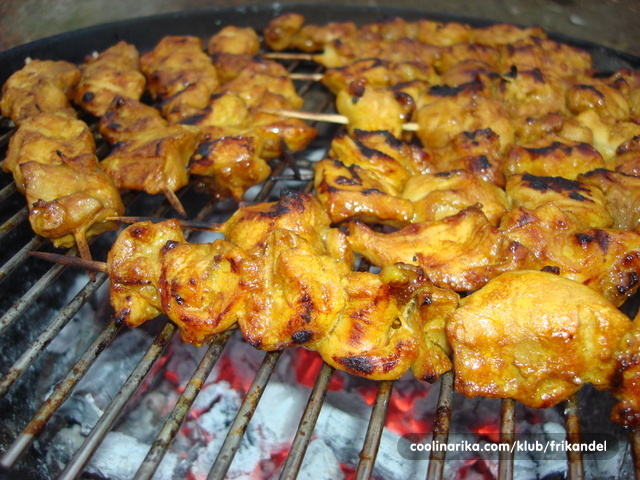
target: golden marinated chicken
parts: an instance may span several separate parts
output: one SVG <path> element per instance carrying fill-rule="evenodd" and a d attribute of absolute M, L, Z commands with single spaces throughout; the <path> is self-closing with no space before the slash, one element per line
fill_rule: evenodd
<path fill-rule="evenodd" d="M 417 136 L 426 149 L 434 149 L 447 147 L 456 136 L 464 132 L 471 132 L 486 129 L 490 129 L 498 135 L 500 150 L 502 152 L 515 141 L 515 133 L 509 112 L 505 104 L 498 100 L 491 99 L 470 90 L 460 90 L 454 95 L 441 98 L 431 103 L 426 104 L 418 109 L 415 116 L 418 127 Z"/>
<path fill-rule="evenodd" d="M 152 319 L 163 313 L 162 299 L 159 290 L 162 268 L 162 249 L 168 244 L 186 242 L 178 221 L 174 219 L 156 223 L 147 221 L 134 224 L 124 229 L 118 236 L 109 252 L 107 260 L 107 268 L 110 280 L 110 301 L 117 319 L 130 327 L 136 327 L 147 321 Z"/>
<path fill-rule="evenodd" d="M 135 137 L 116 143 L 110 153 L 102 162 L 103 169 L 113 177 L 118 188 L 144 191 L 150 194 L 162 193 L 171 198 L 172 194 L 187 184 L 189 179 L 188 172 L 188 166 L 189 160 L 199 142 L 199 130 L 195 128 L 181 125 L 170 126 L 139 131 Z"/>
<path fill-rule="evenodd" d="M 537 176 L 526 173 L 513 175 L 507 182 L 506 192 L 514 207 L 524 207 L 530 211 L 547 204 L 553 205 L 572 218 L 575 223 L 583 228 L 590 227 L 608 227 L 612 226 L 613 219 L 607 208 L 605 197 L 597 183 L 586 182 L 583 175 L 579 177 L 580 181 L 566 179 L 562 177 Z"/>
<path fill-rule="evenodd" d="M 545 75 L 551 75 L 555 77 L 569 77 L 575 75 L 591 75 L 593 71 L 593 64 L 591 56 L 588 52 L 547 38 L 533 36 L 525 40 L 512 43 L 504 46 L 502 51 L 500 72 L 505 73 L 510 72 L 514 67 L 518 70 L 532 70 L 537 69 Z"/>
<path fill-rule="evenodd" d="M 140 59 L 141 70 L 147 78 L 148 89 L 155 100 L 161 100 L 161 110 L 164 116 L 172 123 L 176 123 L 182 119 L 197 113 L 208 105 L 210 96 L 216 92 L 220 83 L 218 79 L 216 70 L 211 59 L 203 50 L 203 42 L 199 38 L 191 36 L 166 36 L 157 44 L 153 50 L 144 54 Z"/>
<path fill-rule="evenodd" d="M 640 176 L 640 134 L 623 143 L 616 149 L 616 155 L 612 158 L 610 162 L 617 172 L 633 176 Z"/>
<path fill-rule="evenodd" d="M 613 117 L 602 117 L 592 110 L 585 110 L 576 116 L 575 118 L 579 124 L 591 130 L 592 134 L 592 146 L 601 154 L 605 161 L 610 162 L 615 157 L 617 149 L 626 142 L 632 139 L 640 134 L 640 125 L 632 121 L 624 121 L 618 120 Z"/>
<path fill-rule="evenodd" d="M 611 413 L 612 420 L 626 427 L 635 427 L 640 424 L 640 365 L 638 361 L 640 352 L 640 314 L 638 314 L 633 322 L 632 328 L 623 336 L 616 353 L 616 372 L 611 383 L 611 393 L 619 401 L 614 406 Z"/>
<path fill-rule="evenodd" d="M 305 25 L 305 17 L 296 13 L 285 13 L 271 20 L 264 31 L 264 38 L 266 43 L 272 50 L 279 51 L 287 49 L 298 49 L 308 52 L 321 51 L 327 43 L 350 36 L 358 30 L 354 22 L 331 22 L 324 26 L 312 25 Z"/>
<path fill-rule="evenodd" d="M 140 100 L 145 88 L 146 79 L 139 69 L 139 54 L 134 45 L 121 41 L 94 57 L 88 57 L 80 67 L 82 75 L 76 89 L 74 100 L 75 104 L 97 117 L 103 116 L 115 98 L 122 98 Z"/>
<path fill-rule="evenodd" d="M 629 120 L 631 115 L 631 108 L 624 92 L 619 88 L 624 85 L 617 85 L 611 82 L 611 79 L 595 78 L 591 76 L 579 76 L 576 78 L 572 79 L 572 84 L 566 93 L 566 101 L 567 107 L 575 116 L 585 111 L 590 111 L 595 113 L 601 117 L 612 117 L 618 120 Z"/>
<path fill-rule="evenodd" d="M 607 208 L 613 219 L 612 228 L 634 231 L 639 231 L 640 223 L 640 177 L 628 175 L 603 169 L 598 169 L 579 176 L 578 179 L 583 182 L 598 189 L 603 192 Z M 592 226 L 598 226 L 593 223 Z"/>
<path fill-rule="evenodd" d="M 434 63 L 436 70 L 439 74 L 443 74 L 449 71 L 461 62 L 470 60 L 483 63 L 487 65 L 492 69 L 498 69 L 500 64 L 501 54 L 500 49 L 490 46 L 471 43 L 459 43 L 441 48 L 438 57 Z"/>
<path fill-rule="evenodd" d="M 2 87 L 2 98 L 0 102 L 0 108 L 2 115 L 12 119 L 15 124 L 20 125 L 27 119 L 41 113 L 63 113 L 70 117 L 76 117 L 75 112 L 68 101 L 75 95 L 75 88 L 81 76 L 80 71 L 74 64 L 64 61 L 38 60 L 29 60 L 24 67 L 11 75 Z"/>
<path fill-rule="evenodd" d="M 218 137 L 214 136 L 211 140 L 206 134 L 191 157 L 188 169 L 190 174 L 199 176 L 213 194 L 214 198 L 225 198 L 230 196 L 240 202 L 248 188 L 264 181 L 271 173 L 271 169 L 264 159 L 259 156 L 262 150 L 261 138 L 255 134 L 249 134 Z"/>
<path fill-rule="evenodd" d="M 517 269 L 524 265 L 529 254 L 526 248 L 517 242 L 512 240 L 490 224 L 485 215 L 476 207 L 470 207 L 453 216 L 447 217 L 439 221 L 414 223 L 392 233 L 377 233 L 361 222 L 356 221 L 349 224 L 349 233 L 347 238 L 352 249 L 378 267 L 383 267 L 400 262 L 421 267 L 426 278 L 437 286 L 457 291 L 477 290 L 492 278 L 505 271 Z"/>
<path fill-rule="evenodd" d="M 539 115 L 515 117 L 513 120 L 516 134 L 516 143 L 522 145 L 533 144 L 537 142 L 550 144 L 554 141 L 564 142 L 593 143 L 593 132 L 589 128 L 582 125 L 574 118 L 557 112 L 552 112 L 543 115 Z"/>
<path fill-rule="evenodd" d="M 401 197 L 399 192 L 389 185 L 379 181 L 377 176 L 355 164 L 348 166 L 337 160 L 325 159 L 314 163 L 314 180 L 315 192 L 323 207 L 327 212 L 333 224 L 338 224 L 348 221 L 357 219 L 367 223 L 380 224 L 385 224 L 397 227 L 401 227 L 411 222 L 414 217 L 414 207 L 411 201 Z"/>
<path fill-rule="evenodd" d="M 431 150 L 431 162 L 434 173 L 448 172 L 454 170 L 465 170 L 488 182 L 500 187 L 505 186 L 505 179 L 503 169 L 504 158 L 502 154 L 498 135 L 491 128 L 459 133 L 453 137 L 451 141 L 446 147 Z"/>
<path fill-rule="evenodd" d="M 81 121 L 60 112 L 54 113 L 41 113 L 24 120 L 10 140 L 6 157 L 2 165 L 3 170 L 12 173 L 18 190 L 24 193 L 26 187 L 21 165 L 27 162 L 34 162 L 53 165 L 59 165 L 63 163 L 62 156 L 69 158 L 85 154 L 93 154 L 96 148 L 95 141 L 87 124 Z"/>
<path fill-rule="evenodd" d="M 368 58 L 357 60 L 350 64 L 342 67 L 325 69 L 321 82 L 336 96 L 340 91 L 347 89 L 350 84 L 355 81 L 368 86 L 386 88 L 390 88 L 397 85 L 418 80 L 430 85 L 438 84 L 439 78 L 432 66 L 415 62 L 392 63 L 378 58 Z"/>
<path fill-rule="evenodd" d="M 118 97 L 113 100 L 110 107 L 105 114 L 100 119 L 98 123 L 98 129 L 101 135 L 112 145 L 122 141 L 133 140 L 137 136 L 138 132 L 145 131 L 162 129 L 168 126 L 168 122 L 161 116 L 158 110 L 137 100 Z"/>
<path fill-rule="evenodd" d="M 596 290 L 615 306 L 619 306 L 640 287 L 638 280 L 638 272 L 640 268 L 640 234 L 628 231 L 600 228 L 585 228 L 575 222 L 575 218 L 552 204 L 546 204 L 533 210 L 520 207 L 504 215 L 500 228 L 505 237 L 525 247 L 530 253 L 524 268 L 550 270 L 562 276 L 584 284 Z"/>
<path fill-rule="evenodd" d="M 111 178 L 102 170 L 95 154 L 85 154 L 74 157 L 66 157 L 63 153 L 60 157 L 60 164 L 44 163 L 35 160 L 22 163 L 20 167 L 25 183 L 25 194 L 29 208 L 29 220 L 35 233 L 50 239 L 55 247 L 68 247 L 77 246 L 83 258 L 87 259 L 91 257 L 86 240 L 107 231 L 117 229 L 119 225 L 108 218 L 123 215 L 124 207 L 119 193 Z"/>
<path fill-rule="evenodd" d="M 327 332 L 332 330 L 338 315 L 345 308 L 347 297 L 341 278 L 349 271 L 347 265 L 339 259 L 319 253 L 312 243 L 290 230 L 273 228 L 264 241 L 264 246 L 256 263 L 254 275 L 245 280 L 249 285 L 251 292 L 246 298 L 245 304 L 246 312 L 239 319 L 240 328 L 246 341 L 258 349 L 275 350 L 298 345 L 303 345 L 312 348 L 326 337 Z"/>
<path fill-rule="evenodd" d="M 616 374 L 617 362 L 616 353 L 620 340 L 632 327 L 632 322 L 598 293 L 577 282 L 546 272 L 530 271 L 505 272 L 492 280 L 481 289 L 462 299 L 459 307 L 448 319 L 446 330 L 453 352 L 456 391 L 470 397 L 512 398 L 532 408 L 549 408 L 568 398 L 586 384 L 591 384 L 600 389 L 609 388 Z"/>
<path fill-rule="evenodd" d="M 158 283 L 162 310 L 179 328 L 182 340 L 188 343 L 199 346 L 224 331 L 236 327 L 238 320 L 246 315 L 247 298 L 250 294 L 248 278 L 248 272 L 253 268 L 250 263 L 251 259 L 245 251 L 228 242 L 218 239 L 211 243 L 204 244 L 184 243 L 177 241 L 168 241 L 160 250 L 160 262 L 162 267 Z"/>
<path fill-rule="evenodd" d="M 207 52 L 212 58 L 213 64 L 216 69 L 219 81 L 223 84 L 237 77 L 241 70 L 247 66 L 260 51 L 260 40 L 258 34 L 251 28 L 242 28 L 230 25 L 223 28 L 209 39 L 207 46 Z"/>
<path fill-rule="evenodd" d="M 455 215 L 459 212 L 471 206 L 477 206 L 486 216 L 490 224 L 497 226 L 502 216 L 510 206 L 505 191 L 465 170 L 454 170 L 446 172 L 414 176 L 407 181 L 401 196 L 410 201 L 414 205 L 415 211 L 413 222 L 439 221 L 448 216 Z"/>
<path fill-rule="evenodd" d="M 331 220 L 314 195 L 291 192 L 283 192 L 278 202 L 264 202 L 239 208 L 220 228 L 226 239 L 252 254 L 260 255 L 266 244 L 266 240 L 275 229 L 287 230 L 294 233 L 311 244 L 314 250 L 319 254 L 326 254 L 336 259 L 340 259 L 350 266 L 353 266 L 353 255 L 347 244 L 344 234 L 338 229 L 330 228 Z"/>
<path fill-rule="evenodd" d="M 556 176 L 574 180 L 578 175 L 596 169 L 605 167 L 605 162 L 601 154 L 592 146 L 586 143 L 564 141 L 550 141 L 545 137 L 533 143 L 525 145 L 510 145 L 505 154 L 505 160 L 504 169 L 508 176 L 523 173 L 539 176 L 546 176 L 551 172 Z"/>
<path fill-rule="evenodd" d="M 510 109 L 512 117 L 539 117 L 548 114 L 569 114 L 571 107 L 566 105 L 565 99 L 571 88 L 569 79 L 549 74 L 543 74 L 539 69 L 527 70 L 518 69 L 503 76 L 505 80 L 503 99 Z"/>

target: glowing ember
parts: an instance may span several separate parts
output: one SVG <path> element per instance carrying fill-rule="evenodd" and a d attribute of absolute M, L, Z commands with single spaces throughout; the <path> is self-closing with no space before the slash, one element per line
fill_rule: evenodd
<path fill-rule="evenodd" d="M 302 348 L 298 348 L 294 350 L 293 358 L 293 362 L 296 379 L 298 383 L 307 387 L 312 388 L 323 364 L 322 359 L 318 353 Z M 338 391 L 342 389 L 344 385 L 344 376 L 339 372 L 335 372 L 331 379 L 329 390 L 334 391 Z"/>

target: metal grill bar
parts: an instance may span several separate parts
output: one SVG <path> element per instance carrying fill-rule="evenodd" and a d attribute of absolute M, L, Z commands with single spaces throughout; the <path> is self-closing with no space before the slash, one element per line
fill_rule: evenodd
<path fill-rule="evenodd" d="M 380 381 L 378 390 L 373 407 L 363 447 L 359 455 L 360 459 L 354 478 L 357 480 L 363 480 L 371 478 L 372 473 L 380 443 L 393 386 L 393 382 L 389 381 Z"/>
<path fill-rule="evenodd" d="M 35 236 L 29 241 L 10 259 L 0 268 L 0 282 L 1 282 L 18 268 L 28 257 L 28 252 L 31 251 L 36 250 L 42 246 L 46 241 L 43 237 Z"/>
<path fill-rule="evenodd" d="M 454 377 L 452 372 L 447 372 L 441 376 L 440 383 L 441 381 L 440 389 L 433 427 L 433 441 L 443 444 L 448 443 L 452 408 Z M 443 477 L 444 463 L 446 455 L 446 451 L 433 449 L 430 454 L 427 476 L 428 480 L 441 480 Z"/>
<path fill-rule="evenodd" d="M 212 341 L 200 363 L 185 388 L 185 389 L 152 445 L 150 450 L 135 476 L 136 480 L 148 480 L 152 478 L 177 432 L 189 411 L 195 399 L 221 354 L 232 333 L 231 331 L 227 331 Z"/>
<path fill-rule="evenodd" d="M 115 319 L 110 322 L 96 338 L 88 349 L 70 370 L 65 378 L 55 385 L 52 393 L 44 403 L 11 447 L 5 453 L 0 462 L 3 467 L 9 468 L 20 458 L 35 439 L 42 431 L 51 418 L 62 404 L 68 397 L 76 385 L 84 376 L 99 355 L 109 344 L 122 327 Z"/>
<path fill-rule="evenodd" d="M 2 202 L 8 198 L 11 195 L 16 192 L 17 192 L 17 188 L 16 187 L 15 182 L 12 182 L 6 186 L 1 190 L 0 191 L 0 202 Z"/>
<path fill-rule="evenodd" d="M 227 472 L 239 447 L 247 427 L 257 407 L 259 401 L 281 355 L 280 351 L 267 353 L 239 409 L 207 478 L 209 480 L 223 479 Z"/>
<path fill-rule="evenodd" d="M 640 427 L 635 427 L 630 431 L 629 436 L 629 440 L 631 447 L 631 452 L 634 466 L 634 470 L 635 480 L 640 479 Z"/>
<path fill-rule="evenodd" d="M 66 306 L 56 317 L 50 324 L 14 364 L 0 381 L 0 396 L 3 396 L 6 392 L 13 384 L 26 370 L 46 347 L 56 336 L 107 279 L 107 275 L 101 273 L 94 281 L 87 283 L 75 297 Z"/>
<path fill-rule="evenodd" d="M 0 227 L 0 240 L 11 231 L 28 218 L 28 211 L 26 207 L 24 207 L 15 214 L 4 223 Z"/>
<path fill-rule="evenodd" d="M 324 362 L 317 378 L 290 449 L 288 456 L 284 464 L 280 477 L 281 480 L 294 480 L 301 466 L 314 429 L 327 393 L 334 370 L 332 367 Z"/>
<path fill-rule="evenodd" d="M 169 342 L 177 330 L 173 323 L 167 322 L 162 330 L 117 394 L 115 395 L 113 400 L 85 440 L 80 448 L 61 474 L 58 480 L 68 480 L 75 479 L 80 473 L 113 425 L 130 399 L 139 387 L 151 368 L 160 357 Z"/>
<path fill-rule="evenodd" d="M 577 394 L 574 394 L 567 400 L 565 408 L 565 424 L 567 435 L 567 439 L 570 444 L 579 444 L 581 435 L 579 412 L 579 403 Z M 582 451 L 567 451 L 568 467 L 568 478 L 572 480 L 580 480 L 584 479 L 584 468 Z"/>
<path fill-rule="evenodd" d="M 499 461 L 498 480 L 511 480 L 513 477 L 513 462 L 514 456 L 511 448 L 515 441 L 516 404 L 515 400 L 509 399 L 504 399 L 501 403 L 501 415 L 500 438 L 501 443 L 509 445 L 509 450 L 505 451 L 501 450 L 499 456 Z"/>

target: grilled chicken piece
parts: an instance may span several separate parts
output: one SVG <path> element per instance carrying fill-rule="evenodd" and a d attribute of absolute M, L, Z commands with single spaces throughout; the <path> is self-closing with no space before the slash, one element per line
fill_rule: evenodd
<path fill-rule="evenodd" d="M 425 147 L 430 149 L 447 147 L 457 134 L 479 130 L 492 129 L 499 137 L 500 153 L 515 140 L 515 133 L 507 107 L 501 101 L 487 98 L 475 92 L 468 90 L 461 90 L 457 95 L 445 97 L 423 106 L 417 110 L 415 119 L 418 124 L 417 136 Z"/>
<path fill-rule="evenodd" d="M 411 201 L 400 197 L 399 192 L 390 186 L 379 181 L 377 176 L 355 164 L 347 166 L 337 160 L 325 159 L 314 163 L 314 182 L 316 195 L 329 215 L 333 224 L 339 224 L 346 221 L 357 219 L 367 223 L 384 224 L 401 227 L 411 222 L 414 216 L 414 207 Z"/>
<path fill-rule="evenodd" d="M 393 63 L 376 58 L 367 58 L 365 59 L 357 60 L 351 64 L 342 67 L 326 69 L 322 78 L 322 83 L 335 95 L 347 88 L 352 82 L 357 81 L 363 84 L 374 87 L 388 88 L 417 80 L 432 84 L 438 84 L 438 76 L 432 66 L 415 62 L 409 62 Z"/>
<path fill-rule="evenodd" d="M 551 74 L 543 74 L 539 69 L 529 70 L 522 70 L 518 69 L 504 75 L 504 94 L 503 99 L 510 109 L 513 117 L 537 117 L 552 113 L 557 114 L 570 114 L 569 109 L 566 105 L 565 97 L 570 86 L 569 80 L 562 77 L 558 77 Z"/>
<path fill-rule="evenodd" d="M 262 148 L 260 136 L 248 134 L 246 135 L 214 137 L 210 140 L 206 134 L 191 158 L 188 169 L 190 174 L 202 176 L 202 180 L 213 193 L 214 197 L 220 199 L 231 196 L 239 203 L 247 189 L 264 181 L 271 174 L 271 169 L 264 159 L 259 156 Z"/>
<path fill-rule="evenodd" d="M 574 179 L 580 174 L 599 168 L 605 168 L 605 161 L 597 150 L 589 144 L 583 143 L 551 141 L 544 138 L 532 144 L 522 145 L 510 145 L 505 154 L 504 170 L 509 175 L 527 173 L 538 176 L 545 176 L 552 172 L 557 176 L 569 179 Z"/>
<path fill-rule="evenodd" d="M 514 118 L 514 124 L 516 131 L 517 144 L 530 144 L 540 141 L 549 144 L 555 141 L 563 142 L 568 141 L 582 143 L 592 143 L 593 139 L 593 133 L 589 128 L 582 125 L 575 119 L 566 115 L 554 112 L 541 115 L 523 116 Z"/>
<path fill-rule="evenodd" d="M 236 326 L 238 319 L 244 315 L 246 310 L 245 304 L 249 293 L 247 278 L 251 259 L 245 251 L 228 242 L 219 239 L 211 243 L 204 244 L 182 243 L 175 241 L 168 241 L 160 250 L 161 272 L 158 283 L 163 311 L 179 328 L 182 340 L 188 343 L 199 346 L 208 341 L 214 336 Z"/>
<path fill-rule="evenodd" d="M 416 317 L 418 308 L 410 292 L 412 286 L 409 279 L 402 278 L 396 279 L 386 271 L 378 275 L 367 272 L 353 272 L 345 278 L 344 286 L 347 296 L 346 304 L 334 328 L 326 333 L 324 338 L 316 348 L 326 363 L 337 368 L 359 376 L 376 380 L 390 380 L 400 378 L 417 359 L 420 351 Z"/>
<path fill-rule="evenodd" d="M 608 227 L 612 225 L 612 217 L 607 209 L 605 197 L 597 184 L 585 182 L 583 176 L 578 177 L 582 181 L 565 179 L 561 177 L 546 177 L 527 174 L 516 174 L 509 178 L 506 187 L 506 192 L 515 207 L 524 207 L 530 210 L 534 210 L 539 207 L 548 204 L 555 206 L 564 212 L 574 220 L 576 224 L 584 228 L 589 227 Z"/>
<path fill-rule="evenodd" d="M 265 350 L 275 350 L 298 345 L 303 345 L 312 348 L 332 330 L 338 315 L 346 306 L 347 296 L 341 279 L 348 271 L 345 263 L 327 255 L 320 254 L 311 243 L 292 231 L 273 228 L 264 241 L 264 246 L 252 277 L 248 281 L 252 293 L 246 297 L 246 314 L 239 317 L 239 324 L 245 339 L 254 347 Z"/>
<path fill-rule="evenodd" d="M 63 163 L 62 157 L 70 158 L 85 154 L 93 154 L 96 148 L 94 139 L 86 123 L 60 112 L 54 113 L 41 113 L 24 120 L 10 140 L 6 158 L 2 166 L 3 170 L 13 173 L 17 189 L 23 193 L 26 188 L 21 165 L 27 162 L 35 162 L 52 165 L 59 165 Z"/>
<path fill-rule="evenodd" d="M 65 61 L 31 60 L 21 69 L 11 75 L 2 87 L 2 97 L 0 104 L 2 115 L 12 119 L 18 126 L 29 118 L 44 112 L 51 113 L 57 112 L 65 114 L 70 117 L 76 117 L 75 112 L 68 101 L 74 96 L 75 87 L 80 79 L 80 70 L 73 64 Z"/>
<path fill-rule="evenodd" d="M 191 36 L 166 36 L 157 44 L 153 50 L 144 54 L 140 59 L 141 70 L 147 78 L 148 88 L 154 98 L 162 101 L 161 112 L 171 123 L 175 123 L 186 117 L 197 113 L 208 105 L 211 94 L 215 93 L 219 86 L 219 82 L 216 70 L 210 58 L 203 50 L 203 42 L 199 38 Z"/>
<path fill-rule="evenodd" d="M 632 327 L 632 322 L 598 293 L 574 281 L 545 272 L 527 271 L 515 271 L 502 274 L 477 291 L 460 301 L 460 307 L 449 317 L 446 331 L 453 350 L 456 390 L 469 397 L 513 398 L 532 408 L 548 408 L 566 399 L 579 390 L 582 385 L 589 383 L 600 389 L 609 388 L 616 373 L 616 351 L 621 339 Z"/>
<path fill-rule="evenodd" d="M 136 327 L 164 312 L 159 289 L 162 267 L 162 249 L 168 244 L 186 242 L 178 221 L 174 219 L 156 223 L 147 221 L 134 224 L 126 228 L 119 234 L 108 255 L 107 266 L 110 279 L 110 302 L 115 311 L 116 317 L 130 327 Z"/>
<path fill-rule="evenodd" d="M 504 216 L 500 228 L 504 235 L 511 240 L 527 248 L 531 254 L 525 268 L 548 270 L 586 285 L 601 293 L 612 304 L 619 306 L 640 287 L 638 280 L 638 272 L 640 268 L 640 234 L 615 229 L 584 228 L 575 222 L 574 218 L 551 204 L 546 204 L 534 210 L 519 207 Z"/>
<path fill-rule="evenodd" d="M 500 187 L 505 186 L 505 179 L 502 166 L 504 159 L 500 151 L 500 143 L 498 135 L 488 127 L 487 129 L 459 133 L 453 137 L 451 142 L 444 148 L 431 150 L 431 162 L 434 173 L 448 172 L 454 170 L 465 170 L 488 182 Z"/>
<path fill-rule="evenodd" d="M 386 136 L 380 132 L 368 132 L 357 130 L 352 135 L 340 134 L 335 136 L 332 140 L 329 156 L 348 167 L 355 165 L 366 171 L 392 191 L 400 192 L 413 173 L 405 166 L 410 156 L 402 156 L 403 152 L 411 153 L 411 149 L 390 134 Z M 378 139 L 371 138 L 374 134 Z"/>
<path fill-rule="evenodd" d="M 146 79 L 139 69 L 139 54 L 134 45 L 122 41 L 107 49 L 95 57 L 88 57 L 80 67 L 82 74 L 75 93 L 74 102 L 86 111 L 97 117 L 103 116 L 115 98 L 123 98 L 139 100 L 143 93 L 146 83 Z"/>
<path fill-rule="evenodd" d="M 106 113 L 99 120 L 98 127 L 100 134 L 112 145 L 122 141 L 135 139 L 139 132 L 160 129 L 164 128 L 168 126 L 168 122 L 163 118 L 158 110 L 137 100 L 117 97 L 113 101 Z"/>
<path fill-rule="evenodd" d="M 629 120 L 631 115 L 631 108 L 624 92 L 614 83 L 608 78 L 595 78 L 591 76 L 579 76 L 573 80 L 573 85 L 566 91 L 566 103 L 569 110 L 575 115 L 577 115 L 585 111 L 591 111 L 602 117 L 612 117 L 619 120 Z"/>
<path fill-rule="evenodd" d="M 109 217 L 119 216 L 124 213 L 124 207 L 119 193 L 111 178 L 101 169 L 98 160 L 94 154 L 85 154 L 74 157 L 60 156 L 60 164 L 43 163 L 36 161 L 28 161 L 19 165 L 26 185 L 25 194 L 29 208 L 29 220 L 35 233 L 51 239 L 55 247 L 71 247 L 77 244 L 81 254 L 85 258 L 90 257 L 85 239 L 119 227 L 118 223 L 108 220 Z"/>
<path fill-rule="evenodd" d="M 242 28 L 230 25 L 223 28 L 209 39 L 207 46 L 207 52 L 212 58 L 220 83 L 223 84 L 237 77 L 241 70 L 245 68 L 260 51 L 260 40 L 258 34 L 251 28 Z"/>
<path fill-rule="evenodd" d="M 301 14 L 293 13 L 285 13 L 271 20 L 264 32 L 264 38 L 266 43 L 272 50 L 279 51 L 290 49 L 298 49 L 309 52 L 317 51 L 321 51 L 326 43 L 352 35 L 357 29 L 355 23 L 351 22 L 336 23 L 335 21 L 324 26 L 310 25 L 305 25 L 305 18 Z"/>
<path fill-rule="evenodd" d="M 604 200 L 613 220 L 613 228 L 640 232 L 640 187 L 640 177 L 628 175 L 603 169 L 598 169 L 579 176 L 578 179 L 583 182 L 598 189 L 604 193 Z"/>
<path fill-rule="evenodd" d="M 623 143 L 616 149 L 616 154 L 610 162 L 617 172 L 633 176 L 640 176 L 640 134 Z"/>
<path fill-rule="evenodd" d="M 616 372 L 611 387 L 611 393 L 619 401 L 614 406 L 611 413 L 612 420 L 626 427 L 635 427 L 640 424 L 640 365 L 638 360 L 640 352 L 640 312 L 633 322 L 633 326 L 622 339 L 616 353 Z"/>
<path fill-rule="evenodd" d="M 402 138 L 403 124 L 412 114 L 413 99 L 405 95 L 395 96 L 390 90 L 379 87 L 366 86 L 359 82 L 355 82 L 350 84 L 348 89 L 340 91 L 336 98 L 336 108 L 339 113 L 347 117 L 348 121 L 347 129 L 351 135 L 357 130 L 372 131 L 385 130 L 397 138 Z"/>
<path fill-rule="evenodd" d="M 602 156 L 606 161 L 610 161 L 615 157 L 617 150 L 621 145 L 639 135 L 640 135 L 640 124 L 630 121 L 624 121 L 618 120 L 613 117 L 602 117 L 592 110 L 586 110 L 579 114 L 575 117 L 579 124 L 591 130 L 592 134 L 592 145 Z"/>
<path fill-rule="evenodd" d="M 349 223 L 349 233 L 347 238 L 353 250 L 366 258 L 374 265 L 382 267 L 400 262 L 421 267 L 426 278 L 439 287 L 459 291 L 465 291 L 478 289 L 501 272 L 520 268 L 526 260 L 528 253 L 524 247 L 516 242 L 512 241 L 489 223 L 485 215 L 476 207 L 470 207 L 453 216 L 447 217 L 440 221 L 415 223 L 391 233 L 376 233 L 363 223 L 357 221 Z"/>
<path fill-rule="evenodd" d="M 491 46 L 469 43 L 459 43 L 441 48 L 439 56 L 435 62 L 435 66 L 436 70 L 439 74 L 443 74 L 449 71 L 461 62 L 471 60 L 484 63 L 490 66 L 490 68 L 498 68 L 501 56 L 499 49 Z"/>
<path fill-rule="evenodd" d="M 175 192 L 188 183 L 188 162 L 199 141 L 199 130 L 194 128 L 180 125 L 173 125 L 165 127 L 139 131 L 135 137 L 117 143 L 109 154 L 102 162 L 103 169 L 112 176 L 120 189 L 127 189 L 140 190 L 152 194 Z"/>
<path fill-rule="evenodd" d="M 504 46 L 502 51 L 500 72 L 506 73 L 515 68 L 519 71 L 537 69 L 545 75 L 549 74 L 555 77 L 569 77 L 575 75 L 590 75 L 593 71 L 593 65 L 591 55 L 586 51 L 546 38 L 538 38 L 534 36 L 524 41 L 520 41 Z"/>
<path fill-rule="evenodd" d="M 346 241 L 344 234 L 338 229 L 330 228 L 331 220 L 318 200 L 313 195 L 293 192 L 283 192 L 278 202 L 266 202 L 241 207 L 220 228 L 226 239 L 253 254 L 260 255 L 266 244 L 266 240 L 275 229 L 279 229 L 291 231 L 310 243 L 318 254 L 327 254 L 336 259 L 340 259 L 349 266 L 353 266 L 353 255 Z"/>
<path fill-rule="evenodd" d="M 509 207 L 509 202 L 503 190 L 465 170 L 452 170 L 454 171 L 414 176 L 408 180 L 402 193 L 402 197 L 412 202 L 415 209 L 414 222 L 438 221 L 448 216 L 454 215 L 470 206 L 478 206 L 492 225 L 497 226 L 502 216 Z"/>

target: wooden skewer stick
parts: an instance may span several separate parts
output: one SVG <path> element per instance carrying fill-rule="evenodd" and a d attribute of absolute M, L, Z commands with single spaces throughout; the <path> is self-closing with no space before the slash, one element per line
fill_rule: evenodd
<path fill-rule="evenodd" d="M 28 251 L 29 255 L 52 262 L 72 266 L 72 267 L 81 268 L 94 272 L 108 273 L 107 263 L 105 262 L 84 259 L 80 257 L 71 256 L 59 254 L 34 251 Z"/>
<path fill-rule="evenodd" d="M 324 75 L 321 73 L 297 73 L 293 72 L 295 73 L 290 73 L 289 76 L 291 80 L 312 81 L 318 81 L 322 80 Z"/>
<path fill-rule="evenodd" d="M 224 223 L 211 223 L 188 220 L 178 219 L 181 228 L 192 230 L 217 232 L 221 231 L 224 226 Z M 156 223 L 166 220 L 161 218 L 156 217 L 134 216 L 121 216 L 119 217 L 108 217 L 107 220 L 130 224 L 146 221 L 150 221 Z"/>
<path fill-rule="evenodd" d="M 173 208 L 183 217 L 188 217 L 185 210 L 179 199 L 173 191 L 167 188 L 163 189 L 165 196 Z"/>
<path fill-rule="evenodd" d="M 88 243 L 86 237 L 85 232 L 75 231 L 74 235 L 80 258 L 85 261 L 92 261 L 92 257 Z M 95 276 L 94 272 L 90 272 L 89 275 L 92 281 L 95 281 Z"/>
<path fill-rule="evenodd" d="M 262 112 L 274 115 L 277 115 L 311 121 L 324 121 L 332 123 L 347 125 L 349 122 L 346 116 L 339 114 L 320 113 L 312 112 L 306 112 L 294 110 L 278 109 L 265 109 L 261 109 Z M 403 130 L 413 132 L 418 131 L 418 124 L 414 122 L 409 122 L 404 124 L 403 125 Z"/>
<path fill-rule="evenodd" d="M 268 52 L 261 54 L 262 58 L 277 60 L 288 60 L 311 61 L 315 61 L 315 55 L 307 53 L 298 53 L 276 52 Z"/>

